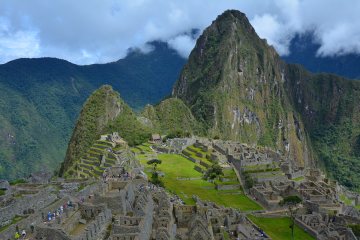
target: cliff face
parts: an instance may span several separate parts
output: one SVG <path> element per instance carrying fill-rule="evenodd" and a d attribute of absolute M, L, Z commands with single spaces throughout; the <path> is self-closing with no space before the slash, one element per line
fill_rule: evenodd
<path fill-rule="evenodd" d="M 238 11 L 227 11 L 215 20 L 203 33 L 198 39 L 195 47 L 191 53 L 188 61 L 184 66 L 172 90 L 171 97 L 182 99 L 191 110 L 197 120 L 202 124 L 209 135 L 219 134 L 222 138 L 266 146 L 282 152 L 293 157 L 296 162 L 303 165 L 313 165 L 313 158 L 308 135 L 304 128 L 300 114 L 293 109 L 285 88 L 287 80 L 286 74 L 287 65 L 279 56 L 273 47 L 268 45 L 265 39 L 260 39 L 244 14 Z"/>
<path fill-rule="evenodd" d="M 104 129 L 108 122 L 114 120 L 122 111 L 125 104 L 120 98 L 120 94 L 112 89 L 112 87 L 108 85 L 104 85 L 93 93 L 86 101 L 81 111 L 78 119 L 73 130 L 69 144 L 64 161 L 61 165 L 60 174 L 61 175 L 74 164 L 88 148 L 90 148 L 95 141 L 100 138 L 101 131 Z"/>

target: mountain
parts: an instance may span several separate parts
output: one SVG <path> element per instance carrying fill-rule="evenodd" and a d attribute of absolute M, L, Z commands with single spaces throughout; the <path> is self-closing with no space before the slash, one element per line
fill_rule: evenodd
<path fill-rule="evenodd" d="M 315 37 L 313 32 L 309 32 L 302 34 L 298 34 L 291 40 L 289 48 L 290 52 L 289 56 L 281 56 L 287 63 L 298 63 L 302 65 L 311 72 L 316 73 L 326 72 L 327 73 L 333 73 L 352 79 L 356 78 L 360 80 L 360 55 L 354 54 L 348 54 L 340 56 L 328 57 L 317 57 L 316 54 L 321 45 L 315 41 Z"/>
<path fill-rule="evenodd" d="M 105 64 L 96 64 L 85 66 L 79 66 L 66 61 L 54 58 L 24 59 L 19 59 L 0 65 L 0 133 L 0 179 L 5 178 L 10 180 L 26 176 L 31 172 L 41 170 L 44 165 L 52 170 L 64 158 L 71 134 L 82 107 L 88 97 L 97 89 L 106 84 L 111 84 L 135 112 L 140 113 L 141 109 L 149 103 L 154 104 L 169 93 L 185 61 L 172 49 L 166 43 L 158 42 L 151 42 L 154 50 L 146 55 L 136 49 L 130 49 L 127 57 L 116 62 Z"/>
<path fill-rule="evenodd" d="M 179 99 L 170 98 L 161 101 L 154 106 L 148 104 L 142 111 L 141 116 L 144 117 L 150 121 L 153 132 L 158 132 L 162 134 L 167 134 L 177 132 L 180 134 L 178 135 L 189 136 L 195 134 L 200 135 L 199 131 L 199 127 L 196 121 L 189 108 Z"/>
<path fill-rule="evenodd" d="M 110 85 L 104 85 L 92 93 L 83 106 L 79 117 L 76 122 L 74 129 L 71 136 L 64 161 L 55 170 L 55 175 L 64 176 L 66 171 L 70 169 L 76 161 L 78 161 L 83 154 L 99 139 L 101 134 L 106 134 L 114 132 L 118 132 L 130 145 L 138 144 L 149 140 L 151 132 L 149 128 L 145 127 L 139 122 L 138 122 L 135 114 L 127 104 L 120 98 L 120 94 L 114 90 Z"/>
<path fill-rule="evenodd" d="M 198 39 L 171 92 L 170 97 L 180 99 L 189 107 L 193 115 L 209 137 L 219 135 L 223 139 L 230 139 L 257 145 L 269 147 L 293 159 L 297 164 L 305 166 L 319 166 L 326 172 L 329 177 L 337 179 L 340 183 L 350 188 L 359 190 L 360 179 L 356 174 L 360 169 L 360 124 L 360 82 L 333 74 L 322 73 L 314 74 L 308 71 L 302 66 L 298 64 L 288 64 L 280 58 L 274 47 L 268 45 L 266 39 L 260 39 L 244 14 L 238 11 L 230 10 L 220 15 L 203 33 Z"/>

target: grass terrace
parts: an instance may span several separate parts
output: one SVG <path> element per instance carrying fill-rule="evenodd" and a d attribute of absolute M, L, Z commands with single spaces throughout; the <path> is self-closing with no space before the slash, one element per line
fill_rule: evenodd
<path fill-rule="evenodd" d="M 188 152 L 189 154 L 190 152 L 191 157 L 195 158 L 193 159 L 198 159 L 204 162 L 205 163 L 206 163 L 212 166 L 213 165 L 212 161 L 207 159 L 208 158 L 202 158 L 195 155 L 197 154 L 189 150 L 185 149 L 184 151 Z"/>
<path fill-rule="evenodd" d="M 139 154 L 141 151 L 139 149 L 132 147 L 131 146 L 130 150 L 136 153 L 138 152 Z"/>
<path fill-rule="evenodd" d="M 223 171 L 223 174 L 227 174 L 236 175 L 235 171 L 233 170 L 229 170 L 231 171 Z"/>
<path fill-rule="evenodd" d="M 190 145 L 192 146 L 187 146 L 190 148 L 198 152 L 209 155 L 210 157 L 211 153 L 210 152 L 206 152 L 204 151 L 200 148 L 194 147 L 196 146 Z"/>
<path fill-rule="evenodd" d="M 222 182 L 219 180 L 215 179 L 214 182 L 219 185 L 235 185 L 240 184 L 239 181 L 232 181 Z"/>
<path fill-rule="evenodd" d="M 290 239 L 295 240 L 315 240 L 315 239 L 295 224 L 294 231 L 294 237 L 292 237 L 292 233 L 290 228 L 289 227 L 292 223 L 291 219 L 287 217 L 285 218 L 256 218 L 250 215 L 247 216 L 257 225 L 268 235 L 275 240 L 286 240 Z"/>
<path fill-rule="evenodd" d="M 304 177 L 302 176 L 299 177 L 292 180 L 295 181 L 299 181 L 304 179 Z"/>
<path fill-rule="evenodd" d="M 185 178 L 201 177 L 203 174 L 195 170 L 194 167 L 196 164 L 181 156 L 176 154 L 159 154 L 157 159 L 162 160 L 162 164 L 158 164 L 157 170 L 165 173 L 165 178 L 161 177 L 160 178 L 164 183 L 167 190 L 168 191 L 172 190 L 183 200 L 190 205 L 195 205 L 195 202 L 192 198 L 193 195 L 198 195 L 203 200 L 209 200 L 219 205 L 222 205 L 228 207 L 240 208 L 241 211 L 251 211 L 262 210 L 264 209 L 252 201 L 242 194 L 238 195 L 218 195 L 218 193 L 235 193 L 241 191 L 240 189 L 219 191 L 215 189 L 204 189 L 204 187 L 215 187 L 215 184 L 206 181 L 202 179 L 183 181 L 179 181 L 176 177 Z M 140 158 L 139 160 L 146 166 L 146 159 Z M 151 178 L 151 173 L 145 171 L 150 180 Z M 239 182 L 235 183 L 239 185 Z"/>
<path fill-rule="evenodd" d="M 281 174 L 277 174 L 279 175 L 269 175 L 257 176 L 253 176 L 257 178 L 271 177 L 276 177 L 285 176 Z"/>

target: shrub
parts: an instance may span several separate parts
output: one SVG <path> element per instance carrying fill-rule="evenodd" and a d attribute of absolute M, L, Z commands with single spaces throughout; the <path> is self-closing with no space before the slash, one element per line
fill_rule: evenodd
<path fill-rule="evenodd" d="M 26 181 L 24 180 L 18 179 L 20 180 L 13 181 L 9 183 L 11 185 L 15 185 L 21 183 L 26 183 Z"/>
<path fill-rule="evenodd" d="M 5 191 L 4 190 L 0 190 L 0 196 L 3 195 L 5 195 Z"/>
<path fill-rule="evenodd" d="M 245 182 L 245 186 L 249 189 L 253 187 L 254 186 L 254 182 L 252 178 L 251 179 L 250 177 L 246 179 Z"/>

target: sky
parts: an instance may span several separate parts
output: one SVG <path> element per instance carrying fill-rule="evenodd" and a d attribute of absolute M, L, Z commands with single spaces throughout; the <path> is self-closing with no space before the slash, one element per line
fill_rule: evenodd
<path fill-rule="evenodd" d="M 147 53 L 153 49 L 145 43 L 157 40 L 167 42 L 171 48 L 175 49 L 182 57 L 187 58 L 195 45 L 195 39 L 191 38 L 190 33 L 192 29 L 199 29 L 200 33 L 214 21 L 217 16 L 229 9 L 235 9 L 245 13 L 258 34 L 262 38 L 266 38 L 269 44 L 273 45 L 280 55 L 289 55 L 289 41 L 297 34 L 303 34 L 309 31 L 313 31 L 317 37 L 313 40 L 321 45 L 317 53 L 318 57 L 327 56 L 337 56 L 350 53 L 360 54 L 360 1 L 351 0 L 219 0 L 61 0 L 0 0 L 0 64 L 19 58 L 54 57 L 62 59 L 81 65 L 111 62 L 126 57 L 127 49 L 131 47 L 136 47 Z"/>

